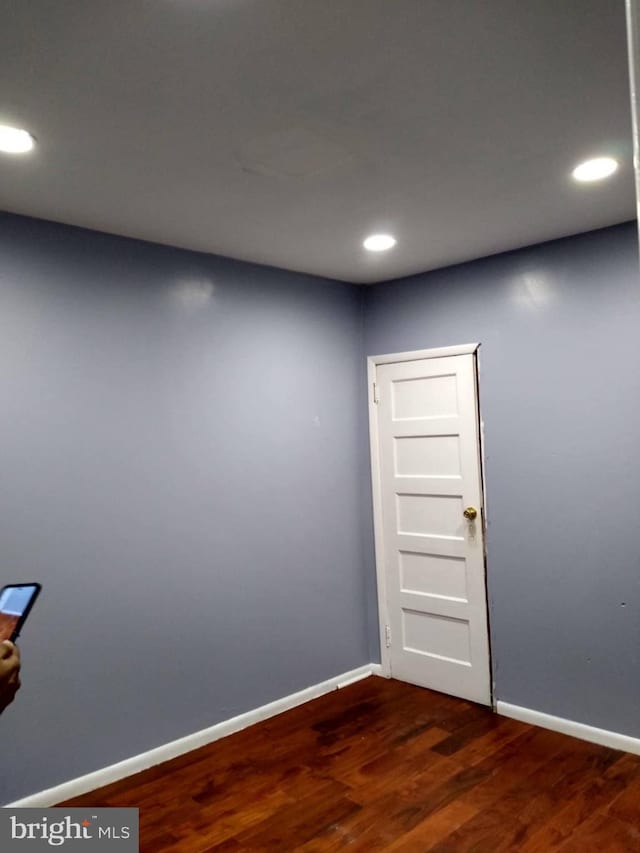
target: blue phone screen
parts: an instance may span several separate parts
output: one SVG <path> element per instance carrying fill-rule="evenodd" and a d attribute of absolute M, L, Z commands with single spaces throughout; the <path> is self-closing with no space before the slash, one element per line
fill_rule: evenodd
<path fill-rule="evenodd" d="M 32 585 L 6 587 L 0 595 L 0 641 L 10 639 L 17 626 L 20 619 L 24 613 L 36 591 L 36 587 Z"/>

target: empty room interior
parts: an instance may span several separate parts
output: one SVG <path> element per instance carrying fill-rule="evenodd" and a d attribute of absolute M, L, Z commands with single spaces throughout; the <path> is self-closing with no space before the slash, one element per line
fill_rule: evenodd
<path fill-rule="evenodd" d="M 421 0 L 110 0 L 102 3 L 5 0 L 0 9 L 0 586 L 42 585 L 27 620 L 12 589 L 0 596 L 0 637 L 15 636 L 21 660 L 3 686 L 1 802 L 7 809 L 137 808 L 140 850 L 150 853 L 224 851 L 640 851 L 640 477 L 633 473 L 640 431 L 640 283 L 635 165 L 636 0 Z M 19 653 L 5 645 L 6 666 Z"/>

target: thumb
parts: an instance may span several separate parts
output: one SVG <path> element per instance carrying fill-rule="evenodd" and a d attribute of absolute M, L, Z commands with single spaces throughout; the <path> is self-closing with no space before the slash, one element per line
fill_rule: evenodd
<path fill-rule="evenodd" d="M 13 655 L 15 651 L 15 647 L 13 643 L 8 640 L 4 640 L 0 645 L 0 659 L 5 659 L 9 658 Z"/>

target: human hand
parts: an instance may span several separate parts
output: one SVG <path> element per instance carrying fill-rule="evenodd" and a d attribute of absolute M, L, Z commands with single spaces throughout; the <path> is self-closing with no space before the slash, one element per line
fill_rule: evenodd
<path fill-rule="evenodd" d="M 20 654 L 18 648 L 7 639 L 0 644 L 0 713 L 2 713 L 15 697 L 15 695 L 21 685 L 20 678 Z"/>

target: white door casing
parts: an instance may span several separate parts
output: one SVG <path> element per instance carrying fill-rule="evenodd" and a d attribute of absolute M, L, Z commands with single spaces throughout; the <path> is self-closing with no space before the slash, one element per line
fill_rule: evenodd
<path fill-rule="evenodd" d="M 375 530 L 383 672 L 395 678 L 485 704 L 492 704 L 484 551 L 483 499 L 475 355 L 476 345 L 369 358 L 370 398 L 370 422 Z M 469 521 L 462 513 L 469 507 L 477 510 L 477 519 Z"/>

